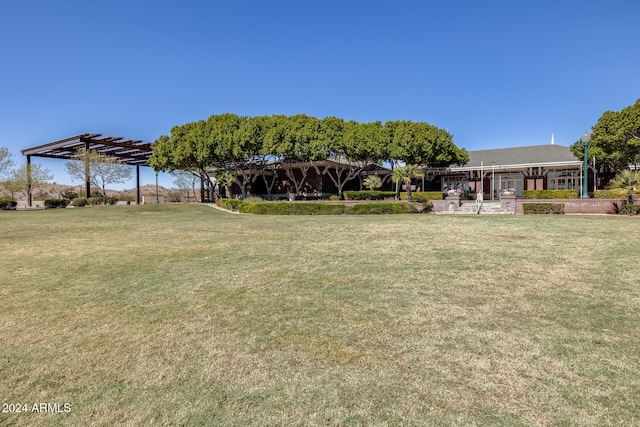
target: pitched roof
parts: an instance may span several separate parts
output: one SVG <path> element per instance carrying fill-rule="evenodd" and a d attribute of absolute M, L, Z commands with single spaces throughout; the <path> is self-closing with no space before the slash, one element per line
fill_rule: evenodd
<path fill-rule="evenodd" d="M 482 164 L 485 167 L 493 165 L 497 166 L 521 165 L 535 165 L 560 163 L 567 164 L 580 164 L 580 162 L 573 154 L 568 147 L 552 144 L 545 145 L 527 146 L 521 147 L 469 151 L 469 162 L 463 167 L 468 168 L 479 168 Z"/>

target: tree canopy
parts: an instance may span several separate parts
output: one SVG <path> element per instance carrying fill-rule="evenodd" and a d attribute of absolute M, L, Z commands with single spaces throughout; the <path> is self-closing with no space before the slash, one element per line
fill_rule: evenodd
<path fill-rule="evenodd" d="M 632 166 L 640 167 L 640 98 L 634 104 L 619 111 L 608 111 L 604 112 L 592 129 L 591 137 L 588 146 L 588 158 L 595 156 L 598 165 L 603 165 L 615 172 L 619 172 Z M 576 141 L 570 148 L 576 157 L 583 160 L 584 156 L 584 149 L 582 141 Z"/>
<path fill-rule="evenodd" d="M 356 178 L 365 166 L 371 163 L 412 164 L 422 166 L 444 166 L 467 163 L 468 153 L 454 144 L 452 135 L 446 131 L 424 122 L 403 121 L 362 123 L 331 117 L 320 119 L 302 114 L 288 116 L 280 115 L 249 117 L 227 113 L 213 116 L 208 119 L 176 126 L 171 129 L 170 135 L 162 135 L 153 143 L 153 153 L 148 163 L 157 171 L 185 170 L 199 177 L 205 182 L 212 182 L 209 175 L 212 170 L 228 170 L 234 173 L 236 183 L 245 195 L 247 184 L 262 174 L 266 184 L 267 162 L 284 171 L 297 194 L 304 184 L 307 171 L 315 160 L 332 159 L 337 165 L 324 170 L 340 190 L 346 181 Z M 298 172 L 294 174 L 294 166 Z"/>

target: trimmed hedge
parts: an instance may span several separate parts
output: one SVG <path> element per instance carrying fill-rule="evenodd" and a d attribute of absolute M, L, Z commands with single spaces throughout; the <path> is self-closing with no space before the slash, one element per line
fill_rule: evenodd
<path fill-rule="evenodd" d="M 383 200 L 387 198 L 395 198 L 395 192 L 391 191 L 367 190 L 361 191 L 347 191 L 343 192 L 345 200 Z"/>
<path fill-rule="evenodd" d="M 523 203 L 523 214 L 564 214 L 564 204 L 542 203 Z"/>
<path fill-rule="evenodd" d="M 347 191 L 343 192 L 345 200 L 376 200 L 395 199 L 396 193 L 392 191 L 364 190 L 362 191 Z M 420 202 L 426 202 L 430 200 L 443 200 L 444 194 L 439 191 L 433 191 L 431 192 L 412 192 L 413 201 Z M 407 200 L 407 195 L 406 191 L 402 191 L 400 194 L 400 200 Z"/>
<path fill-rule="evenodd" d="M 630 204 L 626 204 L 622 205 L 619 211 L 619 214 L 626 215 L 640 215 L 640 205 Z"/>
<path fill-rule="evenodd" d="M 44 201 L 44 203 L 45 209 L 58 208 L 65 208 L 68 206 L 71 201 L 68 199 L 63 199 L 65 198 L 61 199 L 48 199 Z"/>
<path fill-rule="evenodd" d="M 348 206 L 336 204 L 312 203 L 271 202 L 241 202 L 238 206 L 237 210 L 242 213 L 272 215 L 338 215 L 347 213 L 349 209 Z"/>
<path fill-rule="evenodd" d="M 431 192 L 412 192 L 412 197 L 414 201 L 421 202 L 425 202 L 431 200 L 442 200 L 444 197 L 444 193 L 440 191 L 433 191 Z M 405 190 L 400 193 L 400 200 L 407 200 L 408 195 Z"/>
<path fill-rule="evenodd" d="M 243 203 L 241 200 L 233 199 L 228 199 L 220 198 L 216 200 L 216 205 L 217 205 L 225 209 L 230 210 L 236 211 L 238 210 L 238 206 Z"/>
<path fill-rule="evenodd" d="M 350 212 L 345 213 L 356 215 L 373 214 L 398 214 L 417 213 L 418 211 L 414 205 L 410 203 L 401 203 L 393 202 L 391 203 L 360 204 L 359 204 L 352 207 Z"/>
<path fill-rule="evenodd" d="M 240 200 L 224 199 L 218 199 L 215 203 L 219 206 L 226 209 L 242 213 L 272 215 L 352 215 L 375 214 L 399 214 L 424 212 L 426 213 L 431 212 L 433 205 L 426 203 L 421 206 L 421 210 L 418 209 L 415 204 L 398 202 L 380 203 L 365 203 L 356 205 L 352 207 L 340 204 L 318 203 L 267 202 L 245 202 Z"/>
<path fill-rule="evenodd" d="M 578 199 L 578 190 L 523 190 L 523 198 L 526 199 Z"/>
<path fill-rule="evenodd" d="M 0 197 L 0 210 L 15 210 L 17 206 L 17 201 L 5 196 L 6 197 Z"/>
<path fill-rule="evenodd" d="M 605 199 L 628 199 L 628 190 L 624 189 L 610 189 L 608 190 L 595 190 L 593 194 L 594 194 L 594 198 Z M 640 199 L 640 191 L 634 191 L 635 195 L 637 199 Z"/>

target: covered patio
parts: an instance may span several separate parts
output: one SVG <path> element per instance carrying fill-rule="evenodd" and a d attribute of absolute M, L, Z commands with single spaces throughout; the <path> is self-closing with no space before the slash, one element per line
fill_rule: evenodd
<path fill-rule="evenodd" d="M 472 151 L 469 152 L 470 158 L 466 165 L 459 167 L 451 167 L 446 175 L 442 175 L 442 190 L 455 189 L 462 190 L 465 194 L 483 192 L 485 200 L 497 200 L 500 190 L 511 188 L 515 191 L 517 196 L 522 197 L 523 190 L 540 190 L 573 189 L 580 190 L 583 174 L 582 162 L 573 155 L 568 147 L 551 144 L 545 145 Z M 590 179 L 589 188 L 593 190 L 593 183 Z"/>
<path fill-rule="evenodd" d="M 105 136 L 95 133 L 84 133 L 22 150 L 22 154 L 27 157 L 27 165 L 31 163 L 31 157 L 42 157 L 69 160 L 74 159 L 78 149 L 83 149 L 87 151 L 93 151 L 114 157 L 124 164 L 135 166 L 136 170 L 136 203 L 140 204 L 141 200 L 140 187 L 140 166 L 148 166 L 147 162 L 152 153 L 152 144 L 141 140 L 132 140 L 121 137 Z M 90 194 L 90 178 L 87 170 L 85 181 L 86 195 Z M 32 204 L 31 196 L 29 195 L 28 206 Z"/>

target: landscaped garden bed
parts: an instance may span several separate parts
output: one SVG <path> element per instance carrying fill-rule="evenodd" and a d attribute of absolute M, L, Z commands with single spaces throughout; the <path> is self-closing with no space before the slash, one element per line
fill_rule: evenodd
<path fill-rule="evenodd" d="M 225 209 L 241 213 L 273 215 L 350 215 L 427 213 L 431 212 L 433 206 L 429 203 L 392 202 L 360 203 L 316 202 L 266 202 L 245 201 L 233 199 L 218 199 L 215 204 Z"/>

